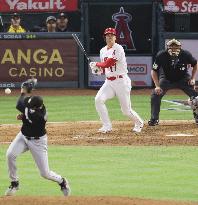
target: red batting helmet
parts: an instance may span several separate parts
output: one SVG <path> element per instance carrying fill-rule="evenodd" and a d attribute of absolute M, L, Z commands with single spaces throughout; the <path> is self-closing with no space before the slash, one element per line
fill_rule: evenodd
<path fill-rule="evenodd" d="M 112 34 L 116 36 L 116 32 L 115 28 L 106 28 L 104 32 L 104 36 L 107 34 Z"/>

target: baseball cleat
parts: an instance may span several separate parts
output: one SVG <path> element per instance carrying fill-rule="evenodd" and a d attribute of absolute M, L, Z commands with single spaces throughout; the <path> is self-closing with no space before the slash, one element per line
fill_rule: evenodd
<path fill-rule="evenodd" d="M 112 131 L 112 127 L 104 126 L 103 126 L 97 131 L 100 133 L 107 133 Z"/>
<path fill-rule="evenodd" d="M 151 126 L 155 126 L 159 124 L 159 120 L 154 119 L 150 119 L 148 122 L 148 125 Z"/>
<path fill-rule="evenodd" d="M 12 181 L 11 184 L 7 190 L 6 189 L 5 196 L 14 196 L 17 190 L 19 190 L 19 182 L 17 181 Z"/>
<path fill-rule="evenodd" d="M 142 121 L 141 123 L 135 124 L 134 128 L 133 129 L 134 132 L 140 133 L 144 125 Z"/>
<path fill-rule="evenodd" d="M 193 113 L 195 121 L 195 124 L 198 125 L 198 116 L 194 111 Z"/>
<path fill-rule="evenodd" d="M 70 189 L 68 181 L 66 179 L 62 178 L 63 180 L 63 182 L 59 184 L 61 188 L 61 190 L 64 196 L 69 196 L 71 192 L 71 189 Z"/>

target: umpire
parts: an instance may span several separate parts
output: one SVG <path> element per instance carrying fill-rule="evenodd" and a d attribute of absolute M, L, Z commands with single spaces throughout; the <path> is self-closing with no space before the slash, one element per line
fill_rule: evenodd
<path fill-rule="evenodd" d="M 167 49 L 159 52 L 156 57 L 151 73 L 151 75 L 155 85 L 155 89 L 152 91 L 151 98 L 151 118 L 148 122 L 148 126 L 153 126 L 158 125 L 159 121 L 159 116 L 160 110 L 161 100 L 168 90 L 176 88 L 183 90 L 190 98 L 194 98 L 198 96 L 198 93 L 194 90 L 195 80 L 197 69 L 197 61 L 190 52 L 185 50 L 181 49 L 181 42 L 175 39 L 171 39 L 171 40 L 167 42 Z M 198 116 L 194 111 L 193 114 L 197 125 L 198 123 Z M 191 77 L 188 72 L 188 67 L 193 67 Z"/>

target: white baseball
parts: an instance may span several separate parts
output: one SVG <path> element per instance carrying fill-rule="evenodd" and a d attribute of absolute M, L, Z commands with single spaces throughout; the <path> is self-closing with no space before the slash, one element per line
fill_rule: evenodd
<path fill-rule="evenodd" d="M 10 88 L 6 88 L 5 90 L 5 94 L 10 94 L 11 93 L 11 89 Z"/>

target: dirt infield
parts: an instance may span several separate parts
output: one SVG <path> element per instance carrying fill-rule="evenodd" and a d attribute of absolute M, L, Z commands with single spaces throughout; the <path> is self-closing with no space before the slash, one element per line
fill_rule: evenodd
<path fill-rule="evenodd" d="M 152 127 L 145 125 L 142 132 L 137 134 L 131 131 L 132 126 L 130 122 L 126 121 L 117 122 L 113 121 L 113 130 L 111 133 L 103 134 L 97 132 L 98 128 L 100 128 L 100 122 L 76 122 L 54 123 L 48 123 L 47 126 L 49 144 L 62 145 L 191 145 L 193 146 L 198 145 L 198 138 L 197 127 L 193 121 L 162 121 L 159 126 Z M 20 125 L 0 125 L 0 143 L 9 143 L 16 135 L 20 130 Z"/>
<path fill-rule="evenodd" d="M 198 203 L 192 202 L 186 202 L 166 201 L 160 200 L 140 199 L 135 199 L 124 197 L 70 197 L 66 198 L 62 197 L 1 197 L 0 200 L 0 205 L 25 205 L 29 204 L 34 205 L 44 205 L 42 204 L 51 205 L 102 205 L 195 205 Z"/>

